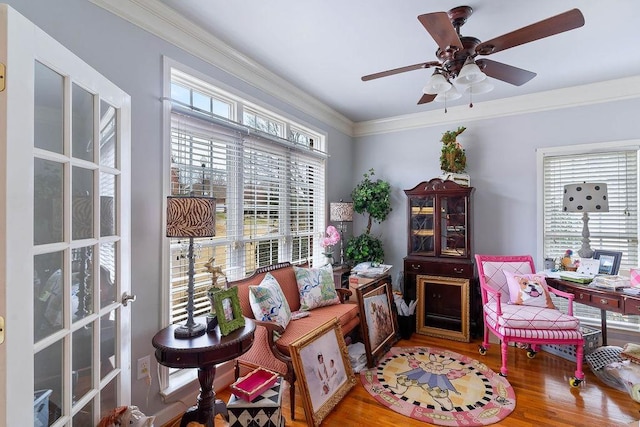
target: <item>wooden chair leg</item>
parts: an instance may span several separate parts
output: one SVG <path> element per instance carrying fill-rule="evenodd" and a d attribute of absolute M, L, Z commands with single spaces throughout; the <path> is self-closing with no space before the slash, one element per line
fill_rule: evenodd
<path fill-rule="evenodd" d="M 293 382 L 294 383 L 290 383 L 290 397 L 291 415 L 292 422 L 295 418 L 295 383 Z"/>

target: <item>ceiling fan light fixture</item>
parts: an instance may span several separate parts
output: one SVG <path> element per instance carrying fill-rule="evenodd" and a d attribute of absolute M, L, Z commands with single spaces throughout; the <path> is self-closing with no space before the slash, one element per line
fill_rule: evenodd
<path fill-rule="evenodd" d="M 472 57 L 468 57 L 465 62 L 456 79 L 456 83 L 463 85 L 468 85 L 475 84 L 482 81 L 486 79 L 486 74 L 482 72 L 478 66 L 474 61 Z"/>
<path fill-rule="evenodd" d="M 444 93 L 452 88 L 452 84 L 448 82 L 444 76 L 437 70 L 434 72 L 426 86 L 423 89 L 423 93 L 428 94 L 436 94 L 438 95 Z"/>

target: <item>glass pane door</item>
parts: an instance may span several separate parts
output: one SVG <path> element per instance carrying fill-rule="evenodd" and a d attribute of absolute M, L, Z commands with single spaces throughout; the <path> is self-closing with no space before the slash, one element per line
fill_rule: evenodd
<path fill-rule="evenodd" d="M 15 425 L 16 420 L 33 417 L 34 426 L 54 426 L 93 427 L 112 408 L 130 403 L 129 330 L 130 308 L 121 306 L 119 294 L 130 291 L 129 257 L 130 163 L 129 97 L 36 27 L 6 5 L 0 5 L 0 42 L 5 46 L 0 51 L 0 60 L 19 80 L 6 79 L 8 90 L 0 91 L 0 111 L 7 116 L 0 123 L 0 143 L 6 156 L 0 158 L 8 193 L 0 195 L 1 226 L 11 251 L 0 251 L 0 315 L 6 319 L 7 340 L 0 347 L 0 372 L 7 372 L 0 379 L 0 425 Z"/>

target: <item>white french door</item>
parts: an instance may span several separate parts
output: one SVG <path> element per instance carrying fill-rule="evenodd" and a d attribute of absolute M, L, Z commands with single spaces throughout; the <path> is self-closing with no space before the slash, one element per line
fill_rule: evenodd
<path fill-rule="evenodd" d="M 4 239 L 0 249 L 0 323 L 5 322 L 0 337 L 0 426 L 30 425 L 32 416 L 34 426 L 94 426 L 109 409 L 130 403 L 130 307 L 121 304 L 122 294 L 130 292 L 130 97 L 7 5 L 0 5 L 0 62 L 7 67 L 0 77 L 0 234 Z"/>

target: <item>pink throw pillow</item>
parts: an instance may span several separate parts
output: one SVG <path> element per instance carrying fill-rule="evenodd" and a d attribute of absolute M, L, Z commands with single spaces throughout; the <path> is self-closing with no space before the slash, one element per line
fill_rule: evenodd
<path fill-rule="evenodd" d="M 510 271 L 502 270 L 507 280 L 509 290 L 510 300 L 512 304 L 551 308 L 555 308 L 550 296 L 547 284 L 544 275 L 534 274 L 516 274 Z"/>

